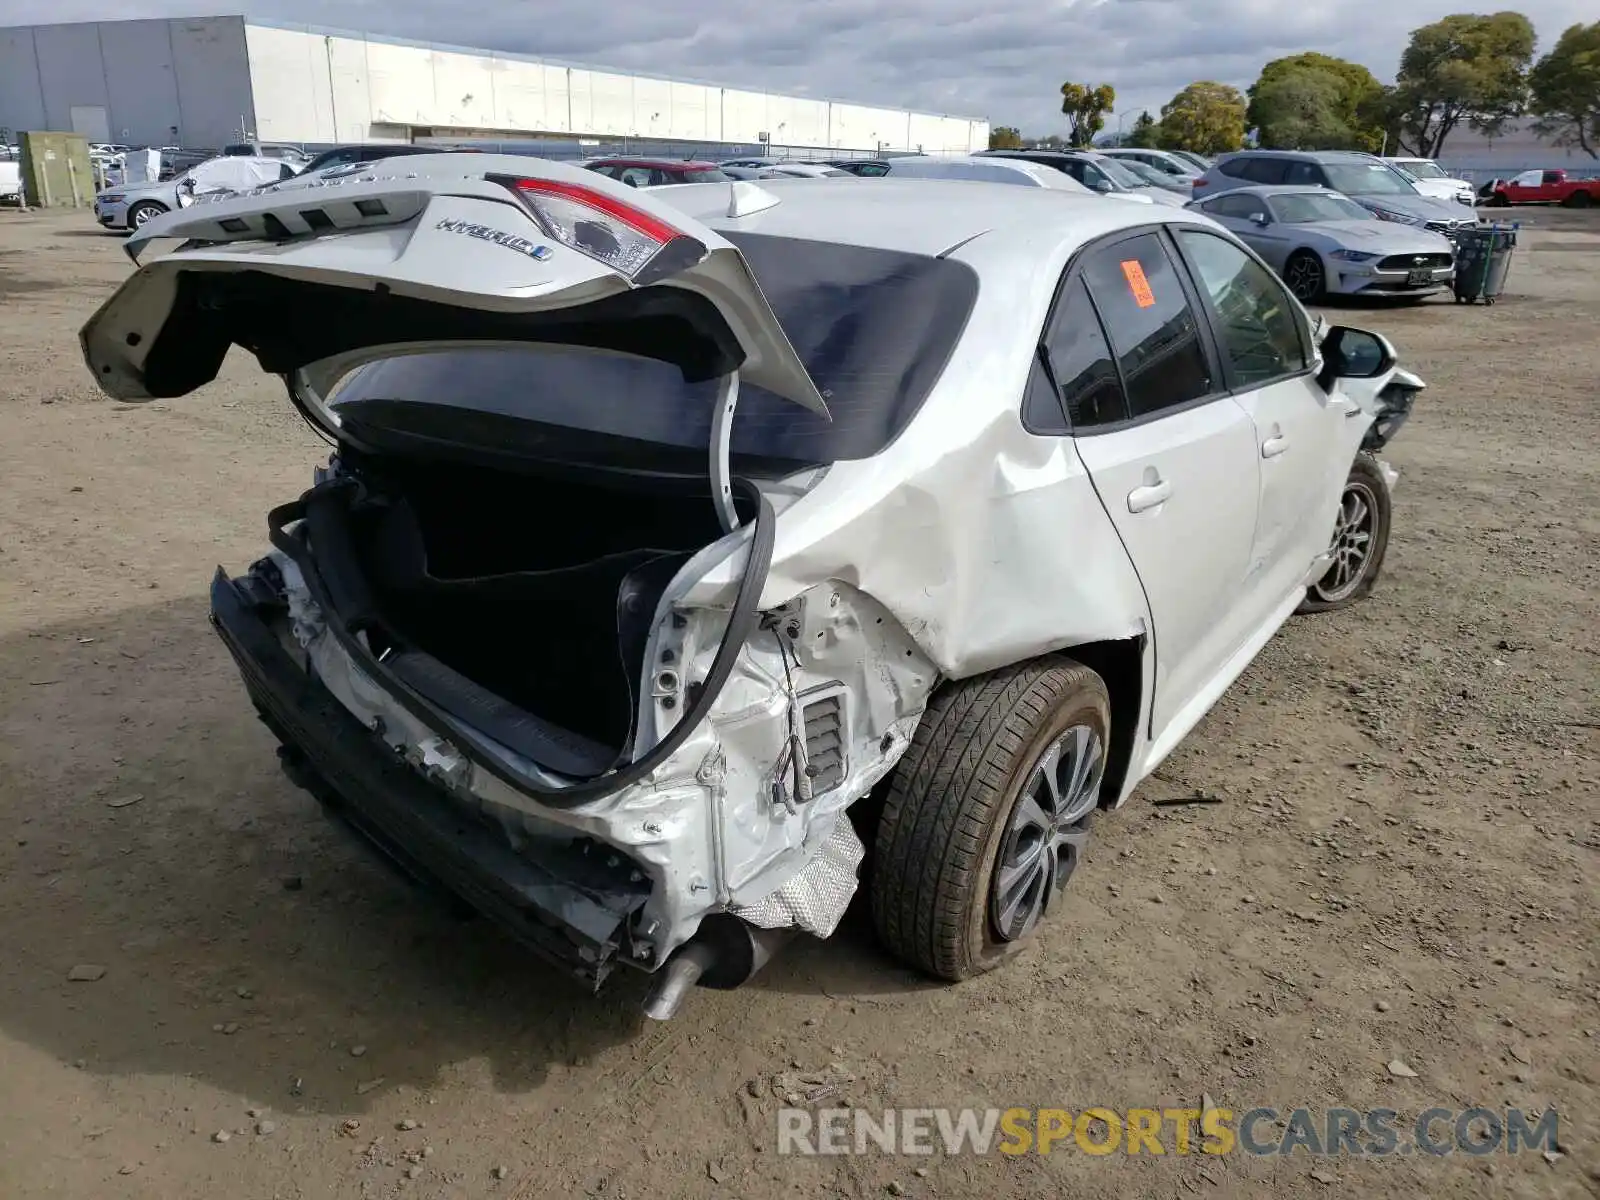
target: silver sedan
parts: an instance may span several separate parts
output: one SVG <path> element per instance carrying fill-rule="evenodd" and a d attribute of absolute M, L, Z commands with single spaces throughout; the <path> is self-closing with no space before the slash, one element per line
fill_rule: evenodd
<path fill-rule="evenodd" d="M 1367 209 L 1342 194 L 1320 187 L 1288 186 L 1257 186 L 1234 189 L 1188 206 L 1216 220 L 1247 244 L 1278 272 L 1301 302 L 1316 302 L 1328 294 L 1423 297 L 1449 285 L 1455 274 L 1455 248 L 1447 237 L 1422 228 L 1378 220 Z"/>

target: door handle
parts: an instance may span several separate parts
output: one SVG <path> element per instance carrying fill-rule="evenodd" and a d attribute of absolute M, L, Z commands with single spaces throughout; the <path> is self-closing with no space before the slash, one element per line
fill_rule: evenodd
<path fill-rule="evenodd" d="M 1261 448 L 1262 458 L 1273 458 L 1286 452 L 1289 447 L 1289 441 L 1287 437 L 1281 434 L 1277 434 L 1263 441 Z"/>
<path fill-rule="evenodd" d="M 1138 514 L 1164 503 L 1171 495 L 1171 484 L 1164 479 L 1156 482 L 1140 486 L 1129 492 L 1127 496 L 1127 503 L 1130 513 Z"/>

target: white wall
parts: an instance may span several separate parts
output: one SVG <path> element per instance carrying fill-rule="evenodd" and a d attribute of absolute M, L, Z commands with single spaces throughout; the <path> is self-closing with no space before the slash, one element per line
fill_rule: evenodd
<path fill-rule="evenodd" d="M 561 133 L 588 136 L 754 143 L 766 132 L 773 144 L 858 150 L 923 148 L 927 152 L 964 152 L 987 147 L 988 123 L 563 66 L 515 57 L 399 43 L 351 35 L 250 24 L 246 31 L 258 137 L 268 140 L 319 142 L 372 140 L 401 135 L 406 126 L 508 134 Z"/>
<path fill-rule="evenodd" d="M 449 48 L 403 44 L 350 34 L 247 24 L 241 17 L 95 22 L 0 29 L 0 127 L 71 130 L 71 108 L 105 107 L 112 139 L 162 146 L 176 139 L 185 145 L 218 147 L 241 138 L 241 123 L 262 140 L 320 143 L 407 138 L 411 127 L 439 127 L 493 134 L 561 133 L 589 136 L 755 144 L 765 132 L 773 145 L 863 151 L 878 149 L 966 152 L 987 146 L 988 122 L 622 74 Z"/>
<path fill-rule="evenodd" d="M 0 29 L 0 125 L 15 130 L 72 130 L 72 108 L 105 108 L 110 139 L 160 146 L 178 140 L 188 145 L 217 147 L 238 137 L 241 117 L 248 123 L 252 109 L 242 17 L 91 22 Z"/>

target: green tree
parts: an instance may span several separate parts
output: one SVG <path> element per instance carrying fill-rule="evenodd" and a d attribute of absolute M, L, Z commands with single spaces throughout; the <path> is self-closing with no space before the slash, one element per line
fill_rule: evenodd
<path fill-rule="evenodd" d="M 996 150 L 1003 149 L 1021 149 L 1024 143 L 1019 130 L 1014 127 L 1000 126 L 992 129 L 989 135 L 988 148 Z"/>
<path fill-rule="evenodd" d="M 1247 119 L 1256 130 L 1259 145 L 1273 149 L 1318 149 L 1347 148 L 1354 135 L 1341 114 L 1342 85 L 1338 77 L 1326 71 L 1311 69 L 1284 73 L 1253 87 Z"/>
<path fill-rule="evenodd" d="M 1234 87 L 1212 81 L 1197 81 L 1187 86 L 1162 107 L 1159 141 L 1162 148 L 1187 150 L 1206 155 L 1222 153 L 1239 149 L 1244 139 L 1247 104 L 1244 96 Z"/>
<path fill-rule="evenodd" d="M 1276 148 L 1340 148 L 1377 151 L 1383 143 L 1385 89 L 1365 66 L 1317 52 L 1306 52 L 1268 62 L 1257 80 L 1248 91 L 1247 125 L 1257 130 L 1261 146 Z"/>
<path fill-rule="evenodd" d="M 1497 134 L 1506 120 L 1523 112 L 1527 97 L 1527 74 L 1536 36 L 1528 17 L 1512 11 L 1488 15 L 1455 14 L 1414 30 L 1400 63 L 1392 99 L 1391 119 L 1402 145 L 1425 157 L 1437 157 L 1449 135 L 1464 121 L 1487 136 Z"/>
<path fill-rule="evenodd" d="M 1577 145 L 1593 158 L 1600 158 L 1600 20 L 1590 25 L 1573 25 L 1562 34 L 1555 47 L 1534 65 L 1529 77 L 1531 97 L 1530 110 L 1538 118 L 1534 127 L 1543 136 L 1552 137 L 1557 145 Z"/>
<path fill-rule="evenodd" d="M 1125 141 L 1126 146 L 1142 148 L 1154 148 L 1157 144 L 1159 132 L 1157 123 L 1148 111 L 1143 111 L 1135 121 Z"/>
<path fill-rule="evenodd" d="M 1070 145 L 1084 147 L 1092 145 L 1095 137 L 1104 127 L 1106 114 L 1114 108 L 1116 90 L 1109 83 L 1090 88 L 1087 84 L 1068 82 L 1061 85 L 1062 103 L 1061 110 L 1068 120 Z"/>

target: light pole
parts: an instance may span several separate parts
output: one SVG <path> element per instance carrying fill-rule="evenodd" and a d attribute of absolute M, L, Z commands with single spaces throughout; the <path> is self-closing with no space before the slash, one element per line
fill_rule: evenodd
<path fill-rule="evenodd" d="M 1128 116 L 1141 111 L 1141 108 L 1131 108 L 1112 115 L 1117 122 L 1117 128 L 1116 141 L 1120 146 L 1124 138 L 1125 124 Z"/>

